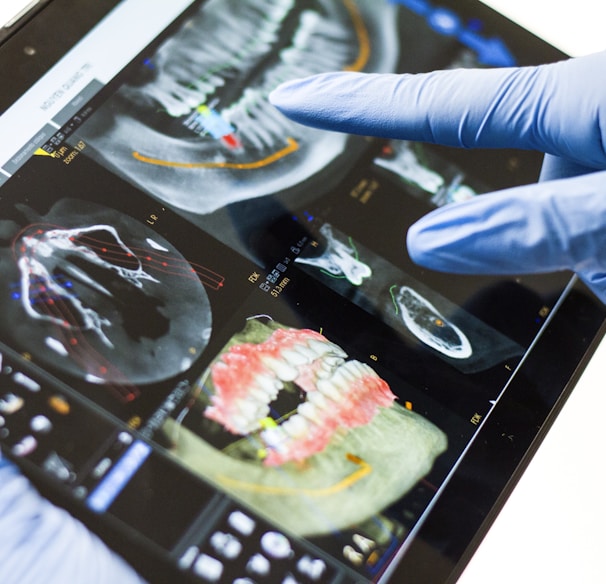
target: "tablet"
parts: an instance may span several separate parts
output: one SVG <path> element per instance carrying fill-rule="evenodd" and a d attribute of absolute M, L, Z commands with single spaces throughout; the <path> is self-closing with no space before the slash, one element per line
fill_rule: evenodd
<path fill-rule="evenodd" d="M 561 406 L 602 333 L 606 309 L 571 273 L 500 277 L 453 276 L 424 270 L 410 261 L 404 243 L 407 226 L 432 209 L 537 179 L 541 159 L 538 153 L 515 151 L 469 151 L 330 133 L 295 125 L 269 106 L 267 94 L 282 81 L 324 71 L 419 72 L 443 68 L 520 66 L 562 59 L 566 56 L 476 1 L 376 0 L 176 0 L 172 2 L 133 0 L 51 0 L 7 30 L 0 51 L 0 98 L 1 354 L 0 441 L 3 450 L 50 500 L 69 509 L 152 582 L 307 583 L 454 582 Z"/>

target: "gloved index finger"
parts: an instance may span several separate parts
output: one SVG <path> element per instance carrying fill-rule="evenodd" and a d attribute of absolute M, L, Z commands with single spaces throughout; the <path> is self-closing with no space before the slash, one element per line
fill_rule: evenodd
<path fill-rule="evenodd" d="M 285 83 L 270 95 L 271 102 L 286 115 L 299 122 L 319 128 L 357 134 L 429 142 L 462 147 L 509 147 L 539 150 L 563 157 L 594 168 L 606 168 L 606 157 L 602 144 L 606 142 L 606 135 L 601 132 L 599 118 L 606 116 L 606 91 L 600 82 L 600 72 L 606 65 L 606 52 L 539 67 L 496 69 L 459 69 L 412 75 L 348 73 L 327 73 Z"/>

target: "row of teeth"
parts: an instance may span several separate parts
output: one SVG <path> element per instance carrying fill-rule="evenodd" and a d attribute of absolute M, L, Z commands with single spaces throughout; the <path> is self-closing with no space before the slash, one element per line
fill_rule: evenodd
<path fill-rule="evenodd" d="M 351 39 L 343 36 L 343 28 L 323 18 L 316 12 L 307 10 L 301 16 L 301 24 L 293 39 L 292 46 L 281 51 L 279 63 L 267 72 L 260 87 L 245 92 L 239 101 L 222 111 L 223 118 L 237 129 L 243 140 L 259 150 L 274 147 L 284 135 L 295 135 L 301 132 L 301 128 L 296 126 L 269 104 L 266 96 L 281 83 L 288 80 L 342 68 L 349 60 Z"/>
<path fill-rule="evenodd" d="M 228 7 L 225 1 L 209 2 L 197 20 L 191 23 L 192 30 L 185 34 L 185 40 L 174 39 L 166 45 L 167 63 L 160 62 L 161 74 L 155 82 L 144 89 L 146 93 L 160 102 L 171 116 L 179 117 L 188 114 L 225 83 L 225 78 L 233 75 L 237 70 L 253 66 L 256 61 L 266 55 L 276 41 L 283 21 L 294 6 L 294 0 L 282 0 L 272 3 L 261 0 L 238 2 L 237 6 Z M 258 22 L 258 27 L 247 36 L 242 34 L 242 22 Z M 204 71 L 204 76 L 197 75 L 198 71 Z M 188 80 L 187 86 L 179 80 Z M 237 13 L 239 18 L 232 18 Z"/>
<path fill-rule="evenodd" d="M 217 10 L 213 10 L 212 2 L 205 6 L 203 13 L 204 25 L 196 34 L 188 34 L 186 42 L 176 39 L 166 47 L 169 54 L 163 67 L 161 62 L 159 77 L 140 91 L 161 104 L 168 114 L 175 117 L 188 115 L 226 83 L 226 79 L 238 72 L 252 69 L 259 60 L 267 55 L 277 41 L 282 24 L 295 5 L 294 0 L 282 0 L 271 3 L 261 0 L 250 0 L 235 6 L 233 11 L 225 9 L 225 2 L 220 2 Z M 267 96 L 277 85 L 290 79 L 342 68 L 350 60 L 352 41 L 349 30 L 311 10 L 306 10 L 301 15 L 299 28 L 293 38 L 291 46 L 280 51 L 280 61 L 267 72 L 260 86 L 246 90 L 238 101 L 220 113 L 225 121 L 235 127 L 243 142 L 259 150 L 271 148 L 282 142 L 284 135 L 294 135 L 302 130 L 280 114 L 268 103 Z M 241 27 L 244 18 L 233 19 L 233 12 L 241 15 L 243 8 L 256 14 L 251 21 L 260 24 L 253 37 L 243 38 Z M 198 76 L 198 71 L 206 71 L 203 76 Z M 187 85 L 179 80 L 188 79 Z"/>
<path fill-rule="evenodd" d="M 234 405 L 238 413 L 230 416 L 230 425 L 237 433 L 246 434 L 253 432 L 261 428 L 260 421 L 268 417 L 270 413 L 269 404 L 277 398 L 279 391 L 283 389 L 285 383 L 294 381 L 300 376 L 300 369 L 313 363 L 317 365 L 316 375 L 320 381 L 328 379 L 333 373 L 334 369 L 344 362 L 347 355 L 340 347 L 328 341 L 323 342 L 315 339 L 310 339 L 304 344 L 300 343 L 283 350 L 280 359 L 266 357 L 262 360 L 268 374 L 257 375 L 253 386 L 247 389 L 247 397 L 239 400 Z"/>
<path fill-rule="evenodd" d="M 334 373 L 330 380 L 326 379 L 318 381 L 317 390 L 307 393 L 307 401 L 298 405 L 296 413 L 279 426 L 261 431 L 261 437 L 266 445 L 280 454 L 287 454 L 290 446 L 293 442 L 307 435 L 312 427 L 321 425 L 324 418 L 333 415 L 339 404 L 345 399 L 352 384 L 369 375 L 375 375 L 373 370 L 368 366 L 358 361 L 353 360 L 342 364 Z"/>

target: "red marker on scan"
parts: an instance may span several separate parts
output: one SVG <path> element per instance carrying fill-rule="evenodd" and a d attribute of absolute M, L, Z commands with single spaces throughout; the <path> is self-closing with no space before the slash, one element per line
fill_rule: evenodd
<path fill-rule="evenodd" d="M 242 143 L 235 133 L 235 129 L 226 121 L 222 117 L 219 113 L 205 105 L 200 105 L 196 110 L 198 115 L 197 120 L 207 133 L 219 140 L 231 150 L 238 150 L 242 148 Z"/>

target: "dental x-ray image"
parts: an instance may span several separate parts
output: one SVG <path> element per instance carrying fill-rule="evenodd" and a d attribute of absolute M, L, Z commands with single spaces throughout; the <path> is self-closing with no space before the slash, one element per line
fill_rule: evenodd
<path fill-rule="evenodd" d="M 338 70 L 392 72 L 398 64 L 399 45 L 396 34 L 397 7 L 391 2 L 368 0 L 208 0 L 174 35 L 158 47 L 78 131 L 77 139 L 87 143 L 86 153 L 119 175 L 175 209 L 186 212 L 190 220 L 209 232 L 218 221 L 207 216 L 229 205 L 294 188 L 326 168 L 341 155 L 353 153 L 349 136 L 307 128 L 291 122 L 268 103 L 268 94 L 283 81 L 316 73 Z"/>
<path fill-rule="evenodd" d="M 346 352 L 317 331 L 287 327 L 265 317 L 255 317 L 248 320 L 243 330 L 235 334 L 194 385 L 187 405 L 165 421 L 163 429 L 172 454 L 194 471 L 292 533 L 302 536 L 317 536 L 366 522 L 399 499 L 430 471 L 437 457 L 446 450 L 447 440 L 445 433 L 411 408 L 397 402 L 391 388 L 369 365 L 348 357 Z"/>
<path fill-rule="evenodd" d="M 312 241 L 295 261 L 301 269 L 387 324 L 397 332 L 420 343 L 438 356 L 464 373 L 471 373 L 487 369 L 506 359 L 521 355 L 523 351 L 522 347 L 429 288 L 328 223 L 323 223 L 319 229 L 317 238 Z"/>
<path fill-rule="evenodd" d="M 14 218 L 0 221 L 0 232 L 4 246 L 0 252 L 0 276 L 6 295 L 0 306 L 0 328 L 3 337 L 18 350 L 30 354 L 34 360 L 91 383 L 106 385 L 128 402 L 138 395 L 137 385 L 166 379 L 189 368 L 207 345 L 211 329 L 210 305 L 204 283 L 213 288 L 221 284 L 221 276 L 190 264 L 168 241 L 145 225 L 124 213 L 93 203 L 65 198 L 58 201 L 43 216 L 26 204 L 15 204 Z"/>
<path fill-rule="evenodd" d="M 467 178 L 464 171 L 458 168 L 453 164 L 440 159 L 423 144 L 397 140 L 392 140 L 384 145 L 379 155 L 373 160 L 376 166 L 391 173 L 408 185 L 411 192 L 418 195 L 433 205 L 440 206 L 473 198 L 479 194 L 475 188 L 465 182 Z"/>

